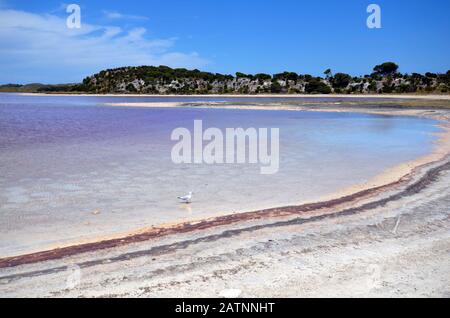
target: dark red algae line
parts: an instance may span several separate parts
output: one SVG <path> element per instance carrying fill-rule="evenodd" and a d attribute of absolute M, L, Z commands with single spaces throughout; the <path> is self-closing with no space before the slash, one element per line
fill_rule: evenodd
<path fill-rule="evenodd" d="M 39 252 L 0 259 L 0 268 L 5 268 L 51 260 L 54 260 L 83 253 L 123 246 L 134 243 L 142 242 L 174 234 L 186 233 L 213 228 L 225 225 L 235 224 L 240 222 L 287 216 L 316 211 L 323 209 L 335 208 L 343 204 L 352 202 L 356 200 L 376 194 L 395 186 L 403 184 L 410 180 L 414 172 L 394 182 L 386 185 L 361 191 L 351 195 L 327 201 L 302 205 L 268 209 L 258 211 L 222 216 L 194 223 L 184 223 L 170 227 L 164 228 L 155 228 L 145 232 L 114 239 L 110 239 L 101 241 L 76 245 Z M 437 168 L 432 169 L 420 180 L 413 185 L 421 185 L 421 188 L 429 184 L 441 170 L 445 170 L 450 169 L 450 162 L 447 163 Z"/>

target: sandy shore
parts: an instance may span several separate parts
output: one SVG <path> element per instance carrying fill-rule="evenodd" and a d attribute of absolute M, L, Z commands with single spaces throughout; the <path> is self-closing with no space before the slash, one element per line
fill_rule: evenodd
<path fill-rule="evenodd" d="M 450 217 L 448 209 L 450 169 L 446 156 L 450 151 L 450 133 L 446 124 L 446 132 L 440 136 L 439 145 L 432 154 L 402 165 L 377 177 L 366 184 L 352 187 L 319 202 L 307 205 L 258 211 L 150 229 L 142 229 L 124 236 L 21 257 L 0 260 L 0 295 L 13 296 L 163 296 L 171 294 L 177 296 L 217 296 L 226 288 L 241 289 L 243 296 L 412 296 L 449 296 Z M 449 121 L 449 112 L 423 110 L 355 109 L 350 111 L 429 117 Z M 74 274 L 84 277 L 74 286 L 67 287 L 67 278 Z M 51 283 L 30 292 L 29 286 L 39 286 L 42 279 Z M 177 103 L 166 107 L 181 107 Z M 334 111 L 328 108 L 317 111 Z M 379 233 L 372 227 L 380 227 Z"/>
<path fill-rule="evenodd" d="M 448 209 L 450 198 L 448 184 L 450 180 L 450 161 L 431 168 L 426 174 L 416 177 L 412 183 L 381 193 L 367 201 L 328 210 L 328 214 L 309 213 L 283 218 L 258 220 L 170 236 L 109 249 L 75 255 L 61 259 L 0 269 L 0 295 L 10 297 L 219 297 L 231 290 L 242 297 L 450 297 L 450 217 Z"/>
<path fill-rule="evenodd" d="M 28 93 L 19 93 L 20 95 L 39 96 L 80 96 L 113 97 L 158 97 L 162 98 L 167 97 L 173 97 L 188 98 L 192 97 L 199 98 L 241 98 L 344 98 L 342 99 L 351 98 L 356 98 L 395 99 L 409 99 L 432 100 L 450 100 L 450 94 L 442 95 L 432 94 L 428 95 L 408 94 L 369 94 L 365 95 L 361 94 L 317 94 L 313 95 L 309 94 L 271 94 L 249 95 L 212 94 L 210 95 L 163 95 L 154 94 L 156 95 L 142 94 L 64 94 Z"/>

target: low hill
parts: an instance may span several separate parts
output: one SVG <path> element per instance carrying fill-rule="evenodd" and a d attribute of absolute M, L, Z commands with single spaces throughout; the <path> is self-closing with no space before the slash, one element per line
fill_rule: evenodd
<path fill-rule="evenodd" d="M 421 74 L 416 73 L 408 74 L 402 74 L 398 72 L 398 66 L 391 61 L 375 66 L 372 74 L 358 77 L 353 77 L 344 73 L 333 73 L 331 69 L 326 70 L 323 77 L 316 77 L 306 74 L 299 74 L 292 72 L 285 72 L 277 74 L 251 74 L 237 73 L 233 75 L 227 75 L 180 68 L 175 69 L 165 66 L 151 66 L 125 67 L 105 70 L 84 79 L 81 84 L 47 85 L 40 84 L 18 85 L 11 84 L 0 86 L 0 91 L 27 92 L 46 92 L 50 93 L 67 92 L 78 92 L 102 94 L 110 93 L 131 94 L 178 94 L 182 95 L 195 94 L 319 94 L 342 93 L 346 94 L 433 93 L 450 93 L 450 71 L 440 74 L 431 73 Z"/>

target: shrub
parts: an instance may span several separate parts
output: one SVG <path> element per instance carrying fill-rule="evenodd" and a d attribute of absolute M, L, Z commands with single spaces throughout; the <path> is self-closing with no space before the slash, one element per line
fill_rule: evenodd
<path fill-rule="evenodd" d="M 279 82 L 275 80 L 275 81 L 272 82 L 271 87 L 271 93 L 281 93 L 282 89 L 282 88 Z"/>
<path fill-rule="evenodd" d="M 318 79 L 314 79 L 312 80 L 306 84 L 305 89 L 306 92 L 310 94 L 330 94 L 331 92 L 331 88 L 327 85 Z"/>

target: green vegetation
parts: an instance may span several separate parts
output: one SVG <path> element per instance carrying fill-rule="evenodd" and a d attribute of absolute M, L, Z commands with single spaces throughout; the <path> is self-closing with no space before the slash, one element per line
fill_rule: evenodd
<path fill-rule="evenodd" d="M 271 86 L 271 93 L 277 94 L 282 92 L 283 89 L 281 85 L 277 80 L 273 80 Z"/>
<path fill-rule="evenodd" d="M 374 69 L 373 68 L 375 74 L 378 74 L 383 76 L 392 75 L 396 73 L 399 67 L 398 65 L 392 62 L 385 62 L 385 63 L 378 65 L 375 66 Z"/>
<path fill-rule="evenodd" d="M 337 73 L 332 77 L 331 78 L 331 83 L 334 89 L 335 88 L 340 88 L 338 89 L 346 88 L 350 83 L 352 79 L 353 78 L 349 75 L 344 73 Z"/>
<path fill-rule="evenodd" d="M 395 93 L 441 93 L 445 94 L 450 92 L 450 71 L 443 73 L 403 74 L 399 73 L 399 66 L 391 61 L 374 66 L 372 74 L 356 77 L 340 72 L 335 73 L 329 68 L 324 73 L 324 77 L 314 77 L 308 74 L 300 74 L 287 71 L 272 75 L 263 73 L 255 74 L 248 74 L 237 72 L 234 76 L 225 74 L 205 72 L 196 69 L 190 70 L 183 68 L 172 68 L 165 66 L 152 66 L 126 67 L 104 70 L 86 78 L 80 84 L 49 85 L 39 84 L 30 84 L 26 85 L 10 84 L 0 86 L 0 92 L 35 92 L 58 93 L 81 93 L 162 94 L 177 94 L 181 95 L 196 94 L 299 94 L 303 93 L 312 94 L 321 94 L 340 93 L 344 94 Z"/>
<path fill-rule="evenodd" d="M 275 74 L 273 75 L 273 79 L 275 80 L 292 81 L 297 81 L 299 77 L 299 76 L 297 73 L 293 72 L 282 72 L 284 73 Z"/>
<path fill-rule="evenodd" d="M 306 84 L 305 88 L 305 92 L 309 94 L 330 94 L 332 91 L 330 87 L 319 78 L 315 78 L 311 80 Z"/>
<path fill-rule="evenodd" d="M 80 88 L 79 84 L 66 84 L 52 85 L 48 85 L 37 83 L 33 83 L 31 84 L 22 85 L 18 84 L 12 84 L 0 85 L 0 92 L 11 92 L 30 93 L 43 92 L 41 93 L 70 92 L 82 92 L 85 90 Z"/>

